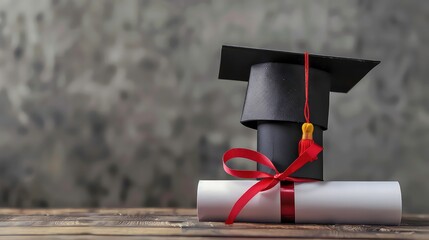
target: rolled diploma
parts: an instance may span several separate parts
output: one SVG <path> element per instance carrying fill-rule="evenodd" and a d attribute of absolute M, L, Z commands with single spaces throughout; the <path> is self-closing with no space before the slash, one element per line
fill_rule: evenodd
<path fill-rule="evenodd" d="M 401 190 L 398 182 L 391 181 L 379 182 L 333 181 L 324 181 L 326 182 L 294 183 L 294 189 L 295 223 L 355 224 L 371 224 L 394 225 L 400 224 L 402 212 Z M 245 191 L 258 181 L 254 180 L 203 180 L 198 183 L 197 203 L 198 217 L 200 221 L 225 221 L 234 204 Z M 280 183 L 272 189 L 259 193 L 245 206 L 237 217 L 235 222 L 281 222 L 281 204 Z"/>

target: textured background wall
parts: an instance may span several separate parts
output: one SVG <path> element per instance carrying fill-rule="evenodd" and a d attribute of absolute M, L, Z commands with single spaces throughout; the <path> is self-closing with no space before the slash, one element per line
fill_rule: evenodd
<path fill-rule="evenodd" d="M 221 170 L 220 155 L 230 147 L 256 148 L 256 134 L 239 123 L 246 84 L 216 80 L 221 44 L 230 44 L 296 51 L 308 50 L 313 53 L 377 59 L 383 62 L 348 94 L 332 94 L 329 128 L 325 136 L 325 179 L 332 180 L 399 180 L 403 189 L 404 210 L 408 212 L 429 212 L 429 183 L 429 80 L 429 44 L 429 5 L 418 1 L 231 1 L 224 0 L 208 1 L 183 0 L 165 1 L 37 0 L 0 0 L 0 207 L 106 207 L 171 206 L 190 207 L 195 205 L 195 190 L 198 179 L 223 179 L 228 177 Z M 254 166 L 238 163 L 249 168 Z"/>

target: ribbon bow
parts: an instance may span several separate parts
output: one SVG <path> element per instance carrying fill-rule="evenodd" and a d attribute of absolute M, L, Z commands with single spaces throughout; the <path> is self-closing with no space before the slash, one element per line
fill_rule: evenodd
<path fill-rule="evenodd" d="M 316 160 L 318 155 L 323 149 L 322 147 L 314 143 L 308 147 L 284 172 L 280 173 L 278 171 L 272 163 L 270 159 L 261 153 L 249 149 L 239 148 L 233 148 L 224 153 L 223 158 L 223 167 L 226 173 L 232 176 L 243 178 L 258 178 L 262 179 L 248 189 L 237 201 L 232 208 L 228 217 L 225 223 L 228 224 L 232 224 L 237 216 L 248 202 L 258 193 L 272 188 L 281 181 L 304 182 L 314 181 L 314 179 L 306 178 L 299 178 L 291 177 L 289 176 L 298 170 L 307 163 Z M 248 170 L 237 170 L 229 168 L 226 163 L 233 158 L 244 158 L 254 162 L 256 162 L 266 166 L 275 171 L 275 175 L 270 174 L 265 172 Z"/>

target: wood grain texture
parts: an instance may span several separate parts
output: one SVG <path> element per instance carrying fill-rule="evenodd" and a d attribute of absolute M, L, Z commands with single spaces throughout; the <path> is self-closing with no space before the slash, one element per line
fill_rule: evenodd
<path fill-rule="evenodd" d="M 223 223 L 207 222 L 198 222 L 195 209 L 161 209 L 147 208 L 145 209 L 0 209 L 0 238 L 5 239 L 113 239 L 122 239 L 126 237 L 133 239 L 138 239 L 144 236 L 147 239 L 199 239 L 208 238 L 213 239 L 229 237 L 234 239 L 259 238 L 322 239 L 330 238 L 353 239 L 429 239 L 429 215 L 404 215 L 401 226 L 349 225 L 270 224 L 236 223 L 230 226 Z"/>

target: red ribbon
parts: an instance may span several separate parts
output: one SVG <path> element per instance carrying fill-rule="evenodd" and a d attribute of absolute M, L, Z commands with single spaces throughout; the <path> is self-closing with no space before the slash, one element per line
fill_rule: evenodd
<path fill-rule="evenodd" d="M 258 193 L 272 188 L 281 181 L 300 182 L 304 182 L 315 181 L 315 179 L 290 177 L 290 175 L 298 170 L 307 163 L 316 160 L 318 155 L 323 149 L 322 147 L 314 143 L 303 152 L 284 172 L 280 173 L 278 171 L 272 163 L 270 159 L 261 153 L 253 150 L 241 148 L 236 148 L 228 150 L 223 156 L 223 167 L 226 173 L 232 176 L 243 178 L 258 178 L 262 179 L 248 189 L 237 201 L 232 208 L 228 217 L 225 223 L 228 224 L 232 224 L 237 216 L 248 202 Z M 249 170 L 238 170 L 229 168 L 226 163 L 233 158 L 244 158 L 249 160 L 266 166 L 275 171 L 275 175 L 270 174 L 265 172 Z"/>
<path fill-rule="evenodd" d="M 283 182 L 281 183 L 280 192 L 280 198 L 281 204 L 280 208 L 281 214 L 281 221 L 284 222 L 294 223 L 295 221 L 295 200 L 294 183 L 292 182 Z"/>

